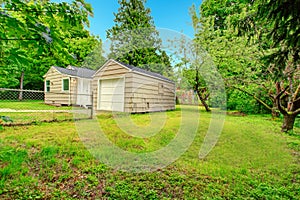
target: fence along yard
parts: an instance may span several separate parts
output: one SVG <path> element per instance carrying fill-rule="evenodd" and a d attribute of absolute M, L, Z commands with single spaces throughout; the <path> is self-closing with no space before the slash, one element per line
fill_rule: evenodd
<path fill-rule="evenodd" d="M 44 91 L 26 90 L 8 89 L 4 88 L 0 88 L 0 125 L 4 126 L 27 125 L 42 122 L 68 121 L 75 119 L 82 119 L 91 118 L 92 110 L 83 107 L 69 106 L 60 106 L 60 107 L 44 104 L 44 98 L 45 94 Z"/>

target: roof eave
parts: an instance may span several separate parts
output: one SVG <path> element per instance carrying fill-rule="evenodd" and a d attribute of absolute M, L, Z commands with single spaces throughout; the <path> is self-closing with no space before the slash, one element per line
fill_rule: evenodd
<path fill-rule="evenodd" d="M 167 82 L 175 84 L 175 82 L 174 81 L 161 78 L 154 76 L 144 73 L 138 71 L 134 71 L 134 70 L 131 72 L 139 74 L 153 78 L 161 80 Z"/>
<path fill-rule="evenodd" d="M 102 66 L 103 67 L 101 67 L 96 71 L 92 77 L 92 78 L 96 76 L 95 75 L 99 72 L 105 67 L 109 64 L 107 63 L 113 62 L 118 63 L 116 64 L 123 65 L 121 66 L 129 70 L 129 71 L 133 71 L 131 69 L 121 63 L 120 63 L 117 61 L 113 59 L 110 59 L 106 61 Z"/>

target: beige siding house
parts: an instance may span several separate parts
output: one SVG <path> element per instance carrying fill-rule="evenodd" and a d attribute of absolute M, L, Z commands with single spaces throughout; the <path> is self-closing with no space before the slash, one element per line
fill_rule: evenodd
<path fill-rule="evenodd" d="M 67 68 L 63 68 L 54 66 L 52 66 L 44 76 L 45 100 L 44 98 L 46 104 L 59 105 L 78 105 L 82 106 L 91 105 L 91 89 L 92 76 L 96 71 L 84 68 L 80 68 L 72 66 L 68 66 Z"/>
<path fill-rule="evenodd" d="M 93 104 L 95 110 L 100 110 L 124 112 L 137 113 L 146 112 L 163 111 L 175 109 L 175 84 L 174 82 L 159 74 L 151 72 L 132 66 L 110 59 L 93 75 L 92 88 L 93 94 Z"/>

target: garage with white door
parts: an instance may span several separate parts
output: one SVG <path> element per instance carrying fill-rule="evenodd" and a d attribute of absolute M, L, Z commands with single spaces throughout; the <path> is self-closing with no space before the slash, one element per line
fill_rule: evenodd
<path fill-rule="evenodd" d="M 124 78 L 117 78 L 113 79 L 105 79 L 99 80 L 99 89 L 98 96 L 99 94 L 98 101 L 98 110 L 114 111 L 123 112 L 124 110 Z"/>
<path fill-rule="evenodd" d="M 133 66 L 115 60 L 109 59 L 93 76 L 92 86 L 93 100 L 93 106 L 94 110 L 99 111 L 127 112 L 130 113 L 140 113 L 162 111 L 175 109 L 175 82 L 159 74 L 155 73 Z"/>

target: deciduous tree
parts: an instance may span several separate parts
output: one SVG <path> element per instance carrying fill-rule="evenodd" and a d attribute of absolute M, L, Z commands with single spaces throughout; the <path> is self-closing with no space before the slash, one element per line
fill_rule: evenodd
<path fill-rule="evenodd" d="M 300 32 L 300 21 L 299 17 L 300 13 L 299 7 L 300 5 L 300 1 L 284 0 L 273 1 L 267 0 L 260 0 L 252 3 L 251 7 L 257 7 L 257 9 L 253 11 L 248 9 L 243 18 L 239 21 L 238 26 L 241 33 L 245 34 L 251 38 L 257 38 L 259 39 L 265 36 L 269 40 L 270 44 L 265 47 L 266 53 L 261 59 L 266 63 L 268 75 L 273 79 L 275 83 L 273 87 L 276 88 L 275 99 L 278 109 L 284 117 L 284 121 L 282 127 L 282 131 L 292 131 L 296 116 L 300 114 Z"/>
<path fill-rule="evenodd" d="M 63 2 L 59 3 L 54 3 L 49 0 L 38 1 L 28 0 L 1 0 L 0 15 L 1 24 L 0 29 L 1 56 L 0 61 L 1 66 L 0 71 L 0 87 L 17 87 L 23 78 L 24 88 L 33 89 L 43 89 L 43 76 L 51 65 L 65 66 L 69 64 L 80 65 L 86 56 L 94 47 L 99 44 L 99 39 L 91 35 L 84 27 L 89 26 L 88 16 L 93 15 L 91 6 L 82 0 L 75 0 L 70 3 Z"/>

